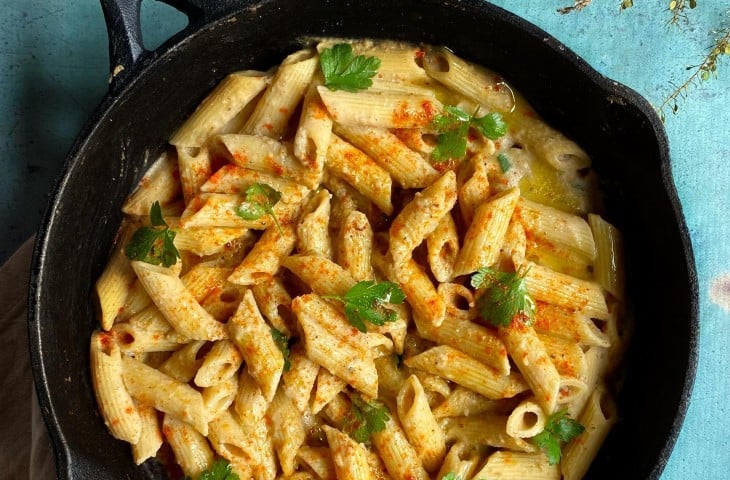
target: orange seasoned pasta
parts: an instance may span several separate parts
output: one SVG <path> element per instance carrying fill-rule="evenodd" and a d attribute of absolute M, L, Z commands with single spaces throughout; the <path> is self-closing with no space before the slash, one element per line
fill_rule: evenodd
<path fill-rule="evenodd" d="M 221 461 L 243 480 L 308 479 L 581 478 L 616 417 L 608 380 L 625 348 L 621 235 L 594 207 L 595 185 L 588 155 L 574 142 L 545 123 L 500 75 L 462 59 L 448 49 L 382 41 L 325 39 L 288 57 L 269 73 L 246 71 L 229 74 L 171 138 L 169 148 L 125 206 L 120 239 L 96 287 L 102 315 L 91 339 L 91 373 L 101 415 L 112 435 L 131 443 L 135 462 L 146 461 L 166 442 L 183 472 L 195 479 Z M 600 435 L 588 430 L 600 424 Z"/>

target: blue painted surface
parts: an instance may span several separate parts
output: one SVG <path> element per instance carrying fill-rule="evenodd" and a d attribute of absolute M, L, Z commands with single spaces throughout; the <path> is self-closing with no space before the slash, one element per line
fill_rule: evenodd
<path fill-rule="evenodd" d="M 0 20 L 0 172 L 0 225 L 9 226 L 0 236 L 0 263 L 35 230 L 46 201 L 46 196 L 77 131 L 106 91 L 107 70 L 106 35 L 100 7 L 92 0 L 4 0 Z M 720 65 L 718 78 L 691 89 L 689 100 L 680 102 L 680 115 L 667 117 L 666 127 L 670 142 L 676 183 L 696 253 L 700 287 L 702 333 L 700 341 L 701 355 L 693 399 L 682 432 L 662 480 L 730 479 L 730 357 L 727 344 L 730 339 L 730 313 L 710 301 L 709 290 L 713 279 L 730 271 L 730 218 L 727 214 L 730 201 L 730 62 L 726 58 Z M 730 21 L 730 0 L 701 0 L 679 29 L 668 26 L 667 0 L 638 1 L 635 8 L 619 13 L 618 0 L 596 0 L 585 10 L 565 16 L 555 12 L 570 0 L 494 0 L 496 4 L 522 16 L 555 36 L 604 74 L 633 88 L 657 106 L 688 75 L 683 67 L 699 63 L 706 48 L 713 43 L 710 29 Z M 184 18 L 151 1 L 144 1 L 146 44 L 152 48 L 185 24 Z"/>

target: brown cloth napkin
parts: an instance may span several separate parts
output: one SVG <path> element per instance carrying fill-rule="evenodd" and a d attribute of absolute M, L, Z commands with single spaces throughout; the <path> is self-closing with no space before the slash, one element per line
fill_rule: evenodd
<path fill-rule="evenodd" d="M 56 474 L 51 443 L 38 404 L 31 373 L 27 326 L 27 301 L 29 274 L 34 239 L 30 238 L 0 269 L 0 365 L 4 365 L 4 375 L 0 377 L 0 478 L 12 480 L 37 479 L 56 479 Z"/>

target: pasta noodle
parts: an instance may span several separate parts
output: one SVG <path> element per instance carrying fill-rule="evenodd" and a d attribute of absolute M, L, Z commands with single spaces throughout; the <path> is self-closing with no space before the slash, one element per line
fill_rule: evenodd
<path fill-rule="evenodd" d="M 89 369 L 101 416 L 111 435 L 129 443 L 136 464 L 170 450 L 183 473 L 196 479 L 222 458 L 242 480 L 310 479 L 319 480 L 482 478 L 582 478 L 617 416 L 609 381 L 626 346 L 623 247 L 619 230 L 604 217 L 587 210 L 594 192 L 577 193 L 567 180 L 587 175 L 591 160 L 577 144 L 541 120 L 498 74 L 464 60 L 448 49 L 389 42 L 327 40 L 294 53 L 269 73 L 243 71 L 229 74 L 170 138 L 170 149 L 155 162 L 124 205 L 125 219 L 107 265 L 96 284 L 100 329 L 91 334 Z M 578 441 L 563 444 L 563 461 L 539 447 L 554 415 L 566 415 L 587 427 Z M 351 55 L 350 80 L 334 79 L 326 55 Z M 377 70 L 370 87 L 347 84 L 360 68 Z"/>

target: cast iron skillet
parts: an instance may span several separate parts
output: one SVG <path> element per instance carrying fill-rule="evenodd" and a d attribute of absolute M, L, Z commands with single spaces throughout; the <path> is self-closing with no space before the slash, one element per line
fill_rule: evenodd
<path fill-rule="evenodd" d="M 139 0 L 102 0 L 110 34 L 111 58 L 117 72 L 108 94 L 78 138 L 55 188 L 35 246 L 29 301 L 29 327 L 33 369 L 40 402 L 56 451 L 59 478 L 165 478 L 155 460 L 135 468 L 126 445 L 109 436 L 97 411 L 88 370 L 88 338 L 94 326 L 93 285 L 107 259 L 121 218 L 120 205 L 175 129 L 206 94 L 228 72 L 239 69 L 266 69 L 300 46 L 299 38 L 312 35 L 388 38 L 447 45 L 457 53 L 503 74 L 548 121 L 586 147 L 604 184 L 609 218 L 623 230 L 629 254 L 628 285 L 637 324 L 625 384 L 619 400 L 621 420 L 606 442 L 589 474 L 589 478 L 659 478 L 675 442 L 688 404 L 697 362 L 698 319 L 696 274 L 689 239 L 672 181 L 666 135 L 651 106 L 636 93 L 602 76 L 548 34 L 512 14 L 479 0 L 307 0 L 253 0 L 245 1 L 165 0 L 190 16 L 190 26 L 156 51 L 147 53 L 140 44 Z"/>

